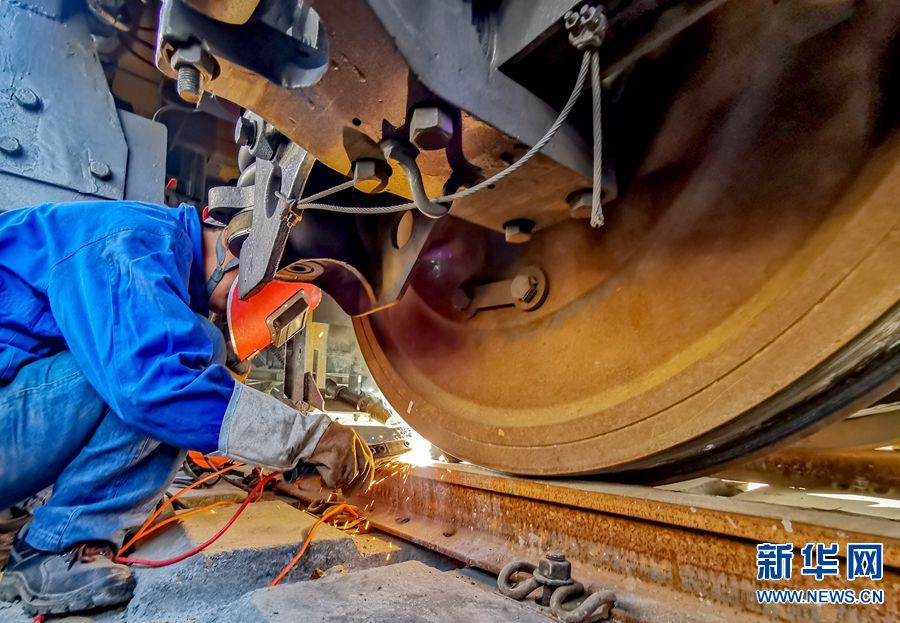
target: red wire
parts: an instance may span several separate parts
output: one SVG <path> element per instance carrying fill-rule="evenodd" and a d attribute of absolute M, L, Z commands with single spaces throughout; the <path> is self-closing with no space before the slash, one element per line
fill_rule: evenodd
<path fill-rule="evenodd" d="M 118 556 L 115 558 L 115 562 L 126 564 L 135 564 L 150 567 L 162 567 L 174 564 L 184 560 L 202 551 L 221 537 L 237 519 L 251 502 L 255 495 L 262 490 L 267 483 L 275 477 L 281 474 L 281 472 L 273 472 L 261 480 L 248 495 L 244 501 L 231 518 L 217 533 L 205 542 L 191 550 L 183 554 L 166 560 L 156 561 Z"/>

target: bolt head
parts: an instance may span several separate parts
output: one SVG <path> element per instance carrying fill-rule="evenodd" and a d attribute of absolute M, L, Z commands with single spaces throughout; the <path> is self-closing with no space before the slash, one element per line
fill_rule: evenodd
<path fill-rule="evenodd" d="M 567 199 L 569 207 L 569 216 L 574 219 L 587 219 L 591 217 L 592 205 L 592 189 L 584 189 L 572 193 Z"/>
<path fill-rule="evenodd" d="M 506 243 L 519 244 L 527 242 L 531 239 L 533 230 L 535 225 L 534 221 L 527 219 L 514 219 L 504 224 L 504 231 Z"/>
<path fill-rule="evenodd" d="M 90 173 L 96 178 L 102 180 L 107 180 L 111 178 L 112 174 L 111 170 L 108 164 L 102 161 L 92 160 L 89 165 Z"/>
<path fill-rule="evenodd" d="M 466 311 L 472 302 L 472 298 L 463 288 L 459 288 L 454 291 L 451 299 L 451 303 L 456 310 L 461 311 Z"/>
<path fill-rule="evenodd" d="M 371 193 L 381 192 L 386 186 L 391 175 L 392 171 L 390 165 L 384 161 L 373 158 L 360 158 L 354 162 L 353 166 L 354 184 L 355 188 L 364 192 Z"/>
<path fill-rule="evenodd" d="M 184 66 L 190 66 L 198 69 L 209 67 L 208 56 L 198 44 L 191 45 L 177 48 L 172 54 L 170 62 L 172 69 L 177 70 Z"/>
<path fill-rule="evenodd" d="M 254 142 L 256 134 L 256 126 L 253 121 L 243 116 L 238 118 L 235 127 L 234 138 L 236 143 L 241 146 L 249 146 Z"/>
<path fill-rule="evenodd" d="M 442 149 L 450 143 L 453 135 L 453 122 L 451 116 L 436 106 L 427 107 L 419 107 L 414 110 L 411 118 L 409 127 L 410 139 L 417 147 L 425 151 Z"/>
<path fill-rule="evenodd" d="M 25 87 L 20 87 L 13 93 L 13 98 L 23 109 L 34 111 L 38 110 L 41 106 L 41 101 L 37 94 L 32 89 Z"/>
<path fill-rule="evenodd" d="M 538 572 L 543 576 L 551 580 L 564 581 L 571 579 L 571 563 L 565 560 L 564 555 L 562 560 L 551 559 L 549 555 L 538 561 Z"/>
<path fill-rule="evenodd" d="M 514 299 L 528 302 L 537 294 L 536 285 L 536 281 L 528 275 L 520 274 L 513 278 L 510 287 L 510 291 L 511 295 Z"/>
<path fill-rule="evenodd" d="M 21 143 L 15 137 L 7 136 L 2 136 L 0 139 L 0 151 L 6 155 L 11 156 L 16 156 L 20 154 L 22 150 Z"/>

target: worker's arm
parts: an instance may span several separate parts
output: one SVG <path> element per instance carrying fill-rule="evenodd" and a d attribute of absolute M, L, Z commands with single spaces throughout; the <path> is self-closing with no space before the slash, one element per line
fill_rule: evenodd
<path fill-rule="evenodd" d="M 228 456 L 273 469 L 288 469 L 304 458 L 319 463 L 327 456 L 325 470 L 352 477 L 359 452 L 369 452 L 352 445 L 330 448 L 337 439 L 334 431 L 325 434 L 331 423 L 325 414 L 303 415 L 272 397 L 234 381 L 224 367 L 213 363 L 213 345 L 198 316 L 190 308 L 187 287 L 192 258 L 190 243 L 186 235 L 143 231 L 122 231 L 83 247 L 52 268 L 48 288 L 51 309 L 71 352 L 93 386 L 123 421 L 152 437 L 177 447 L 195 449 L 208 453 L 217 450 Z M 347 480 L 335 477 L 334 484 L 346 484 Z"/>

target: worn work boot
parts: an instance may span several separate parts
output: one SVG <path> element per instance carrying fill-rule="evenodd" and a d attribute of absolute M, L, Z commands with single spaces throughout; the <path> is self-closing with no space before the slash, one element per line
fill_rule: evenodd
<path fill-rule="evenodd" d="M 17 536 L 12 548 L 6 569 L 0 582 L 0 600 L 7 601 L 21 600 L 23 609 L 29 614 L 60 614 L 118 605 L 129 601 L 133 595 L 135 580 L 129 567 L 113 562 L 113 552 L 107 544 L 82 544 L 60 554 L 49 553 L 35 549 L 24 541 L 24 529 Z"/>

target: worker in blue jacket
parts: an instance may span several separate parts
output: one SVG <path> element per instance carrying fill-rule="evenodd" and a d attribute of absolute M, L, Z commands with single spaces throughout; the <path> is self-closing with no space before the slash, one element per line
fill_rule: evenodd
<path fill-rule="evenodd" d="M 351 429 L 330 421 L 324 414 L 303 414 L 276 399 L 235 381 L 224 366 L 224 338 L 207 318 L 210 311 L 224 312 L 237 261 L 223 246 L 223 229 L 205 226 L 192 206 L 173 208 L 123 201 L 52 204 L 0 213 L 0 511 L 54 484 L 52 495 L 16 537 L 0 587 L 0 600 L 20 599 L 28 612 L 59 613 L 120 604 L 131 598 L 135 584 L 130 568 L 114 561 L 111 552 L 121 546 L 126 531 L 141 523 L 171 482 L 187 448 L 217 454 L 275 470 L 291 469 L 301 460 L 316 465 L 327 486 L 368 487 L 372 477 L 372 454 Z"/>

